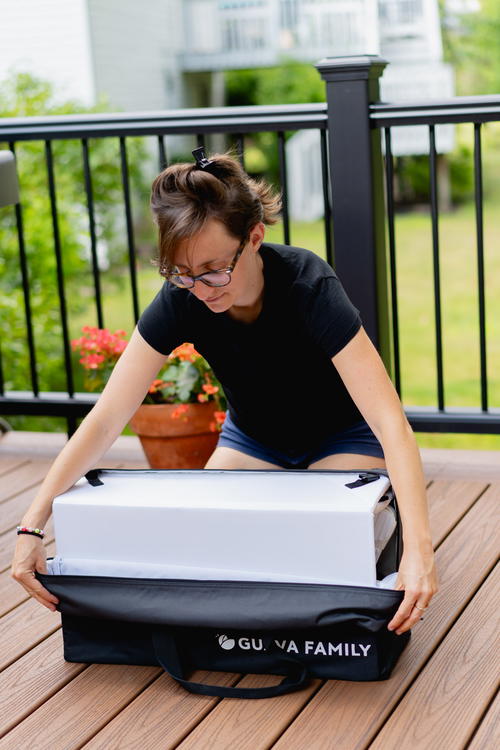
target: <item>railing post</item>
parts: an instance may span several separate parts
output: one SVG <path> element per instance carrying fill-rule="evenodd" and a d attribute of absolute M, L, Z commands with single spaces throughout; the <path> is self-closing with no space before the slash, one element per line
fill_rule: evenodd
<path fill-rule="evenodd" d="M 393 369 L 390 305 L 385 236 L 385 214 L 382 148 L 380 130 L 370 127 L 369 104 L 379 101 L 379 81 L 387 62 L 378 56 L 325 57 L 315 65 L 326 84 L 328 123 L 329 161 L 332 200 L 335 268 L 352 301 L 360 311 L 365 329 L 380 353 L 390 376 Z"/>

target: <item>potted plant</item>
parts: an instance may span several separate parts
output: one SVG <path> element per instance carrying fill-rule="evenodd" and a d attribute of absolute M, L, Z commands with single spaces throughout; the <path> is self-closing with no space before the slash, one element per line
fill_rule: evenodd
<path fill-rule="evenodd" d="M 222 388 L 210 366 L 190 343 L 184 343 L 170 354 L 165 365 L 151 385 L 142 404 L 130 420 L 130 427 L 138 435 L 151 468 L 172 468 L 195 469 L 202 468 L 215 448 L 221 426 L 225 418 L 225 400 Z M 125 331 L 118 330 L 113 333 L 106 329 L 84 326 L 81 337 L 72 341 L 72 349 L 80 353 L 80 363 L 85 371 L 84 387 L 91 391 L 100 390 L 107 380 L 117 360 L 127 345 Z"/>

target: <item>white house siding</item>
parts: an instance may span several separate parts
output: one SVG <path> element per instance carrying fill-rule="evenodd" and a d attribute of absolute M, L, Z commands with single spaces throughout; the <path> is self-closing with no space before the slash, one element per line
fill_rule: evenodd
<path fill-rule="evenodd" d="M 182 45 L 181 26 L 181 0 L 149 0 L 145 3 L 140 3 L 135 0 L 88 0 L 88 7 L 95 80 L 97 93 L 106 93 L 115 107 L 125 110 L 154 110 L 181 107 L 183 103 L 181 74 L 177 66 L 176 57 Z"/>
<path fill-rule="evenodd" d="M 439 13 L 437 0 L 378 0 L 379 14 L 380 44 L 380 54 L 394 64 L 400 63 L 439 61 L 442 59 L 442 46 Z"/>
<path fill-rule="evenodd" d="M 4 79 L 10 71 L 29 72 L 53 83 L 57 100 L 75 99 L 86 105 L 92 104 L 95 95 L 90 54 L 86 7 L 86 0 L 4 0 L 0 0 L 0 81 Z"/>
<path fill-rule="evenodd" d="M 381 80 L 381 97 L 382 101 L 390 102 L 419 101 L 438 99 L 448 99 L 454 96 L 454 78 L 452 66 L 443 62 L 433 61 L 427 64 L 421 62 L 417 64 L 399 64 L 387 67 Z M 428 125 L 417 126 L 391 127 L 391 148 L 394 156 L 428 154 L 430 146 Z M 455 126 L 451 124 L 441 124 L 436 126 L 436 149 L 438 153 L 446 153 L 454 149 L 455 139 Z M 386 142 L 382 139 L 383 149 Z M 407 85 L 411 80 L 411 86 Z"/>

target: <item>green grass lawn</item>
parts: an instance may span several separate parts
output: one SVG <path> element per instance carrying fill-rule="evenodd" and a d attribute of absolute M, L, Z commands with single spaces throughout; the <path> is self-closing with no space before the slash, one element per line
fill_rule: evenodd
<path fill-rule="evenodd" d="M 479 331 L 476 245 L 473 205 L 466 205 L 453 212 L 440 215 L 440 250 L 443 356 L 445 388 L 445 405 L 452 407 L 476 407 L 480 405 Z M 396 215 L 397 275 L 402 385 L 402 399 L 405 406 L 437 404 L 432 244 L 430 216 L 427 212 L 413 212 Z M 500 406 L 500 219 L 497 206 L 486 204 L 484 210 L 484 224 L 486 300 L 487 362 L 490 406 Z M 482 435 L 418 434 L 418 441 L 421 446 L 487 449 L 500 448 L 500 435 Z M 131 292 L 127 286 L 122 292 L 105 295 L 104 312 L 106 326 L 111 329 L 123 328 L 130 333 L 133 327 Z M 309 248 L 325 258 L 325 242 L 323 221 L 311 223 L 293 222 L 291 229 L 291 244 Z M 138 276 L 140 307 L 144 308 L 154 296 L 162 282 L 154 267 L 140 267 Z M 96 323 L 93 309 L 71 322 L 71 336 L 77 336 L 82 325 Z M 266 240 L 283 243 L 283 229 L 280 224 L 266 230 Z"/>

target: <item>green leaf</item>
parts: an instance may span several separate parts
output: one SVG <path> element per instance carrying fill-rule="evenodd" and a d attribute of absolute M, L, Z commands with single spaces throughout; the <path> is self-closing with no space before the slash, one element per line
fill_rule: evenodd
<path fill-rule="evenodd" d="M 179 399 L 183 402 L 189 402 L 195 394 L 192 394 L 193 391 L 199 378 L 199 373 L 192 363 L 186 361 L 179 364 L 178 368 L 179 372 L 177 380 L 178 394 Z"/>

